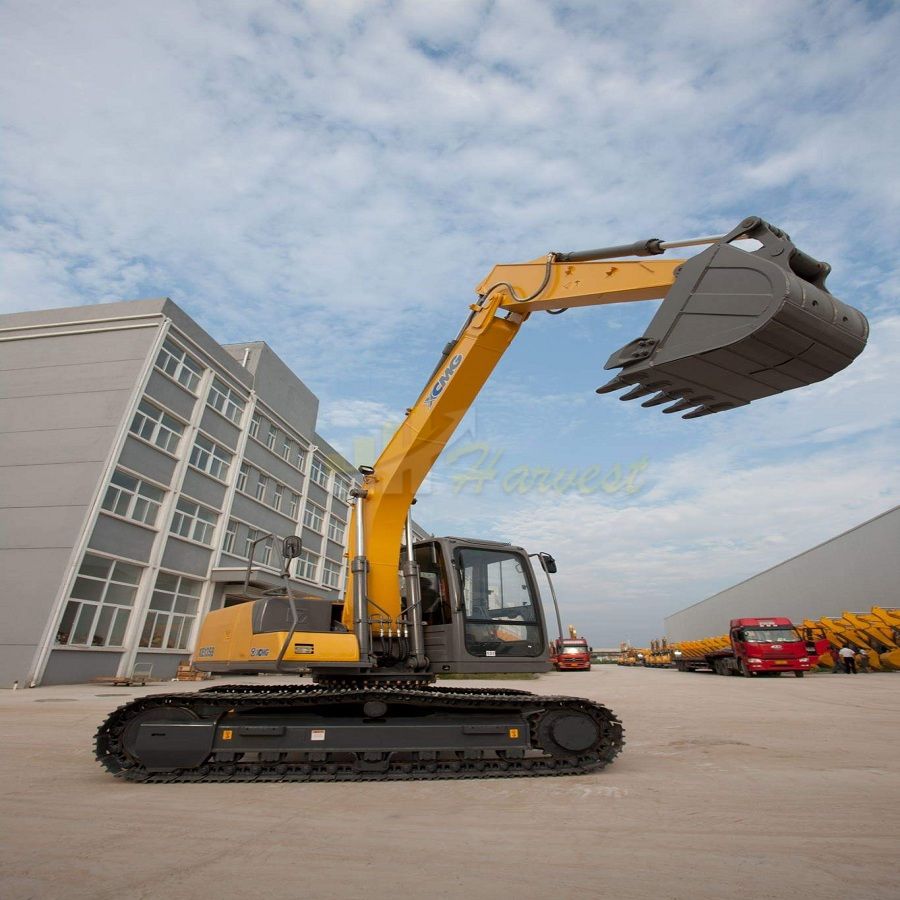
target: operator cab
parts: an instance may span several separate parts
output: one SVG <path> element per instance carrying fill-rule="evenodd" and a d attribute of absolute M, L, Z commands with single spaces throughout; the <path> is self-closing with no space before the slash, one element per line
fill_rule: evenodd
<path fill-rule="evenodd" d="M 429 658 L 431 671 L 438 673 L 517 672 L 540 672 L 549 670 L 545 622 L 536 581 L 526 551 L 508 544 L 445 536 L 415 543 L 415 558 L 418 565 L 426 654 Z"/>

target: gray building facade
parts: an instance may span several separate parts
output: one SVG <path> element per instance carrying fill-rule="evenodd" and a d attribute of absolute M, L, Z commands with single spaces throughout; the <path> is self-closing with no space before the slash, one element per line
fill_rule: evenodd
<path fill-rule="evenodd" d="M 665 619 L 665 634 L 669 641 L 691 640 L 727 633 L 732 618 L 763 616 L 785 616 L 796 622 L 806 618 L 816 619 L 822 616 L 839 616 L 845 611 L 868 612 L 871 606 L 900 607 L 900 506 L 894 508 L 805 552 L 672 615 Z"/>
<path fill-rule="evenodd" d="M 344 584 L 349 491 L 356 473 L 351 465 L 315 432 L 319 400 L 263 342 L 221 346 L 173 302 L 165 298 L 32 312 L 0 316 L 0 559 L 6 590 L 0 606 L 0 686 L 81 682 L 96 676 L 127 674 L 137 663 L 152 664 L 154 677 L 173 677 L 178 664 L 189 657 L 204 612 L 281 584 L 279 536 L 302 535 L 305 550 L 291 571 L 297 591 L 338 598 Z M 244 578 L 251 546 L 257 539 L 249 591 L 244 592 Z"/>

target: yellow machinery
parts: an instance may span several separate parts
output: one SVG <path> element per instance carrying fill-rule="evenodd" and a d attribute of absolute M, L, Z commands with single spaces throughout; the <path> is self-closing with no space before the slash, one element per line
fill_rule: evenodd
<path fill-rule="evenodd" d="M 362 483 L 353 489 L 349 576 L 342 609 L 285 592 L 209 613 L 201 627 L 193 664 L 203 671 L 225 673 L 312 671 L 315 684 L 273 689 L 232 685 L 191 696 L 171 695 L 140 699 L 115 711 L 97 731 L 96 754 L 107 770 L 132 780 L 325 780 L 577 773 L 595 770 L 612 761 L 622 746 L 621 724 L 605 706 L 577 698 L 551 698 L 499 689 L 477 691 L 429 686 L 439 673 L 537 672 L 549 669 L 547 634 L 529 554 L 511 545 L 446 537 L 414 543 L 408 515 L 418 489 L 519 329 L 536 313 L 664 298 L 646 332 L 616 351 L 605 365 L 619 373 L 597 392 L 627 389 L 621 400 L 645 398 L 642 405 L 696 419 L 825 379 L 850 364 L 865 346 L 869 328 L 862 314 L 833 297 L 824 286 L 830 267 L 801 252 L 781 230 L 751 216 L 726 235 L 669 242 L 653 239 L 629 245 L 549 255 L 531 262 L 496 266 L 481 284 L 461 331 L 450 341 L 402 423 L 372 467 L 361 467 Z M 689 260 L 653 260 L 670 247 L 709 245 Z M 547 554 L 535 554 L 548 578 L 556 565 Z M 295 538 L 284 543 L 286 561 L 301 553 Z M 751 253 L 734 244 L 745 237 L 760 242 Z"/>
<path fill-rule="evenodd" d="M 827 639 L 830 646 L 839 649 L 847 643 L 857 649 L 864 647 L 868 650 L 870 665 L 873 670 L 895 671 L 900 669 L 900 610 L 874 606 L 869 613 L 855 612 L 844 612 L 841 617 L 823 617 L 817 620 L 804 620 L 803 624 L 813 635 L 820 635 Z M 819 657 L 819 666 L 833 667 L 833 654 L 830 650 Z"/>
<path fill-rule="evenodd" d="M 675 661 L 674 648 L 669 646 L 666 638 L 662 638 L 657 640 L 652 640 L 649 654 L 645 658 L 644 665 L 651 667 L 669 667 L 673 666 Z"/>
<path fill-rule="evenodd" d="M 622 644 L 621 648 L 622 652 L 618 661 L 618 665 L 629 666 L 642 666 L 650 652 L 650 648 L 637 648 Z"/>

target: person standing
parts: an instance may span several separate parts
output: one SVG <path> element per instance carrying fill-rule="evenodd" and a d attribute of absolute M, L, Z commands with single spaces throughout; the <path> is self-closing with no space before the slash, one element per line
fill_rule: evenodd
<path fill-rule="evenodd" d="M 870 661 L 868 649 L 862 646 L 858 652 L 856 660 L 858 671 L 862 673 L 868 673 L 870 670 Z"/>
<path fill-rule="evenodd" d="M 830 644 L 830 653 L 832 660 L 832 666 L 831 673 L 836 674 L 842 672 L 842 661 L 840 657 L 840 652 L 838 646 L 835 644 Z"/>
<path fill-rule="evenodd" d="M 844 667 L 844 672 L 847 674 L 857 674 L 855 655 L 856 656 L 854 649 L 848 643 L 838 652 Z"/>

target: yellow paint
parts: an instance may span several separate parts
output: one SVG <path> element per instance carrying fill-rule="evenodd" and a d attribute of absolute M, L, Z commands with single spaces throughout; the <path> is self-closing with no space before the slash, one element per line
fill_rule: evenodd
<path fill-rule="evenodd" d="M 225 662 L 248 663 L 247 669 L 254 663 L 275 663 L 288 633 L 252 634 L 252 601 L 208 613 L 202 624 L 193 661 L 194 667 L 202 671 L 213 670 Z M 358 642 L 355 635 L 346 633 L 297 631 L 293 635 L 283 660 L 291 662 L 344 662 L 353 663 L 359 660 Z M 314 649 L 313 654 L 295 653 L 295 645 L 310 644 Z"/>

